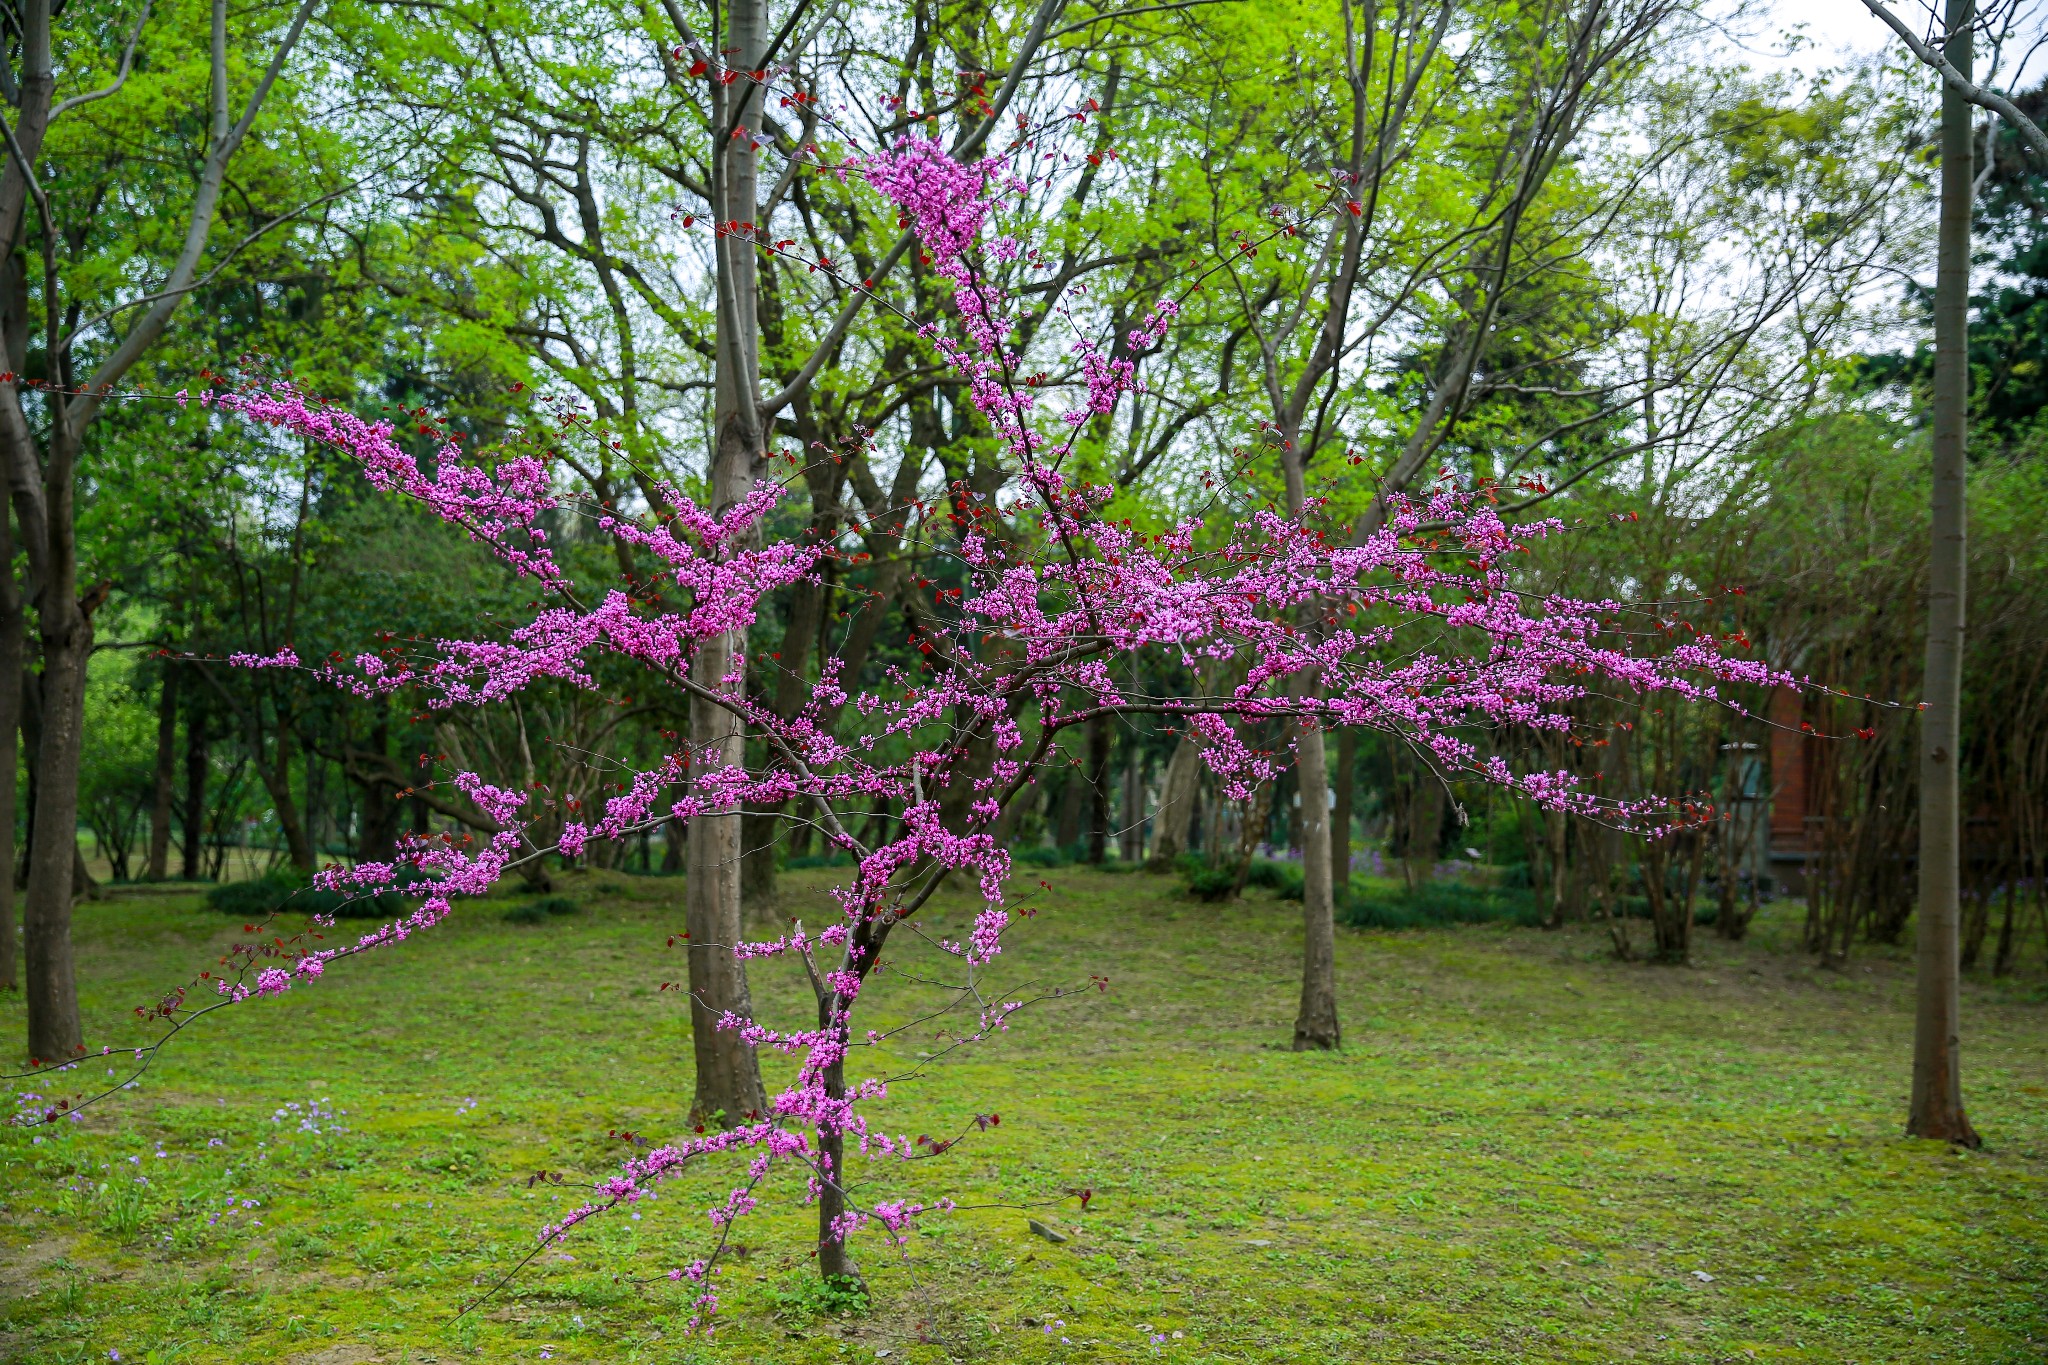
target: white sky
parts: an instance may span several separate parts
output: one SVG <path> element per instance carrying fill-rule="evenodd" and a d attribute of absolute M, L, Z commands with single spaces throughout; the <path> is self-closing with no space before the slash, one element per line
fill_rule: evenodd
<path fill-rule="evenodd" d="M 1752 22 L 1758 37 L 1748 45 L 1752 63 L 1760 69 L 1779 66 L 1811 71 L 1841 65 L 1899 40 L 1860 0 L 1761 0 Z M 2009 49 L 2007 63 L 2024 55 L 2026 37 L 2039 37 L 2048 25 L 2048 5 L 2038 0 L 2005 0 L 2021 17 L 2015 28 L 2022 40 Z M 1924 32 L 1928 22 L 1930 0 L 1890 0 L 1890 8 L 1916 30 Z M 2009 71 L 1999 73 L 1998 84 L 2008 91 L 2040 79 L 2044 71 L 2043 54 L 2038 54 L 2018 81 Z M 1788 55 L 1771 53 L 1779 34 L 1797 28 L 1805 40 L 1803 48 Z M 1980 80 L 1987 55 L 1980 41 L 1978 59 Z M 1979 12 L 1993 9 L 1992 0 L 1979 0 Z"/>

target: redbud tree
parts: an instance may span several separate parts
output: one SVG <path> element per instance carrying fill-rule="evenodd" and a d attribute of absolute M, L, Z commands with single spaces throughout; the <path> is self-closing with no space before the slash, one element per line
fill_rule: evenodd
<path fill-rule="evenodd" d="M 811 930 L 798 921 L 774 940 L 720 945 L 745 960 L 792 959 L 814 990 L 815 1017 L 773 1022 L 727 1014 L 718 1025 L 797 1059 L 795 1080 L 729 1131 L 690 1135 L 630 1157 L 579 1206 L 537 1232 L 538 1251 L 697 1165 L 731 1163 L 731 1192 L 710 1211 L 703 1255 L 668 1274 L 693 1285 L 699 1323 L 716 1308 L 715 1266 L 732 1228 L 783 1170 L 817 1209 L 817 1258 L 827 1278 L 853 1277 L 849 1240 L 866 1228 L 901 1247 L 911 1220 L 933 1211 L 891 1189 L 890 1164 L 932 1158 L 956 1141 L 888 1134 L 874 1115 L 889 1082 L 862 1073 L 862 1054 L 888 1040 L 860 1023 L 862 997 L 888 950 L 929 955 L 916 971 L 972 1022 L 954 1028 L 957 1047 L 989 1040 L 1028 1002 L 993 989 L 990 976 L 1016 909 L 1002 815 L 1056 760 L 1063 733 L 1105 715 L 1193 729 L 1225 796 L 1242 799 L 1286 764 L 1287 750 L 1254 749 L 1242 736 L 1266 729 L 1364 725 L 1399 738 L 1447 776 L 1490 783 L 1548 807 L 1645 829 L 1672 819 L 1664 803 L 1617 804 L 1581 788 L 1569 773 L 1519 770 L 1501 758 L 1500 733 L 1568 730 L 1567 706 L 1592 688 L 1717 700 L 1719 686 L 1792 682 L 1703 638 L 1645 658 L 1606 628 L 1623 607 L 1517 590 L 1517 560 L 1561 522 L 1506 523 L 1484 496 L 1443 485 L 1425 497 L 1390 499 L 1385 526 L 1362 545 L 1332 540 L 1313 499 L 1298 519 L 1226 500 L 1155 535 L 1103 515 L 1116 490 L 1072 478 L 1070 456 L 1083 428 L 1140 387 L 1134 366 L 1076 327 L 1068 387 L 1025 383 L 1012 303 L 997 276 L 1029 253 L 1005 216 L 1027 188 L 1002 157 L 959 164 L 929 140 L 913 139 L 831 170 L 864 181 L 914 228 L 931 269 L 953 285 L 950 315 L 920 328 L 1004 449 L 1013 476 L 995 498 L 958 485 L 899 510 L 958 571 L 910 621 L 919 662 L 853 679 L 827 659 L 804 707 L 784 717 L 748 693 L 744 650 L 720 679 L 697 681 L 690 665 L 706 641 L 753 626 L 773 594 L 853 554 L 838 544 L 764 534 L 786 487 L 766 480 L 735 506 L 703 508 L 672 486 L 646 509 L 580 508 L 657 571 L 597 596 L 572 580 L 551 555 L 546 514 L 577 510 L 542 453 L 467 456 L 451 441 L 426 468 L 399 447 L 394 431 L 275 381 L 205 392 L 198 403 L 344 452 L 376 487 L 412 500 L 534 583 L 546 603 L 512 631 L 309 665 L 290 654 L 235 660 L 246 667 L 305 668 L 363 697 L 405 692 L 430 711 L 507 705 L 536 685 L 605 689 L 615 677 L 723 707 L 759 739 L 759 761 L 730 766 L 673 739 L 657 762 L 613 754 L 619 778 L 602 811 L 542 821 L 544 796 L 491 773 L 460 772 L 448 779 L 501 828 L 482 843 L 435 835 L 406 842 L 396 860 L 321 873 L 331 888 L 418 897 L 419 908 L 343 947 L 251 945 L 157 1010 L 176 1030 L 198 1015 L 316 985 L 332 963 L 396 946 L 436 925 L 527 859 L 577 856 L 594 840 L 627 840 L 655 823 L 787 806 L 851 863 Z M 1139 695 L 1117 681 L 1141 652 L 1243 683 L 1216 695 Z M 975 887 L 981 908 L 958 941 L 928 930 L 927 907 L 949 877 Z M 1128 339 L 1140 355 L 1175 324 L 1170 297 Z M 876 834 L 878 801 L 902 813 Z M 991 1120 L 962 1115 L 961 1137 Z"/>

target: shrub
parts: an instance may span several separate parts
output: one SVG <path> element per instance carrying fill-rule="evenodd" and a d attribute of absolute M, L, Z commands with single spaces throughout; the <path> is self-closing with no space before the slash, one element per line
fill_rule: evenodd
<path fill-rule="evenodd" d="M 806 854 L 788 858 L 782 865 L 785 870 L 794 870 L 837 867 L 851 865 L 852 859 L 844 853 L 835 851 L 827 854 Z"/>
<path fill-rule="evenodd" d="M 295 913 L 332 915 L 338 918 L 391 918 L 403 910 L 399 896 L 389 893 L 372 896 L 356 896 L 311 886 L 290 871 L 278 871 L 253 880 L 220 884 L 207 892 L 207 904 L 215 910 L 244 919 L 259 919 L 281 910 Z"/>
<path fill-rule="evenodd" d="M 1071 861 L 1066 851 L 1058 847 L 1050 845 L 1039 845 L 1013 853 L 1013 862 L 1020 864 L 1044 868 L 1065 866 Z"/>
<path fill-rule="evenodd" d="M 1354 880 L 1347 902 L 1338 910 L 1343 921 L 1355 927 L 1386 929 L 1429 927 L 1448 924 L 1504 922 L 1528 926 L 1540 925 L 1541 917 L 1532 894 L 1523 888 L 1483 887 L 1455 881 L 1426 882 L 1415 888 L 1378 889 Z"/>
<path fill-rule="evenodd" d="M 1254 858 L 1246 878 L 1247 885 L 1266 887 L 1274 891 L 1280 900 L 1301 900 L 1304 895 L 1304 876 L 1302 868 L 1298 864 Z"/>
<path fill-rule="evenodd" d="M 542 923 L 552 916 L 565 916 L 579 913 L 581 908 L 573 899 L 563 896 L 548 896 L 513 906 L 505 912 L 503 917 L 507 922 L 532 925 Z"/>
<path fill-rule="evenodd" d="M 1214 867 L 1198 862 L 1195 866 L 1182 868 L 1187 894 L 1195 900 L 1214 903 L 1225 899 L 1233 892 L 1235 884 L 1234 870 L 1228 867 Z"/>
<path fill-rule="evenodd" d="M 1211 865 L 1201 853 L 1186 853 L 1177 861 L 1176 868 L 1190 897 L 1199 901 L 1214 902 L 1228 898 L 1236 884 L 1235 868 L 1232 864 Z M 1301 900 L 1304 894 L 1304 875 L 1299 865 L 1255 858 L 1248 871 L 1245 885 L 1263 887 L 1274 891 L 1280 899 Z"/>

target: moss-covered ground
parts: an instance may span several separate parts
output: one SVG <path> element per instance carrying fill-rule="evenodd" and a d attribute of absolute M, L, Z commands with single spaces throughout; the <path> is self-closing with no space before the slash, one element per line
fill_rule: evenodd
<path fill-rule="evenodd" d="M 791 1183 L 771 1184 L 724 1275 L 722 1326 L 709 1340 L 685 1335 L 685 1295 L 661 1275 L 706 1245 L 705 1207 L 727 1186 L 711 1171 L 570 1238 L 465 1317 L 455 1312 L 513 1264 L 568 1194 L 526 1184 L 539 1168 L 601 1177 L 624 1148 L 608 1132 L 676 1135 L 691 1093 L 686 1012 L 661 983 L 682 975 L 678 881 L 584 878 L 581 914 L 512 925 L 486 904 L 394 950 L 335 967 L 319 986 L 221 1013 L 189 1033 L 142 1083 L 56 1132 L 0 1131 L 0 1358 L 30 1362 L 937 1361 L 2040 1361 L 2048 1353 L 2048 1000 L 2030 980 L 1969 983 L 1964 1000 L 1967 1096 L 1987 1146 L 1973 1154 L 1904 1138 L 1912 964 L 1903 950 L 1864 949 L 1846 971 L 1817 971 L 1791 948 L 1796 908 L 1772 911 L 1747 944 L 1704 941 L 1690 969 L 1615 963 L 1597 931 L 1475 928 L 1339 935 L 1344 1050 L 1308 1056 L 1287 1051 L 1297 987 L 1298 905 L 1193 905 L 1164 878 L 1058 871 L 1001 961 L 1006 981 L 1109 983 L 1024 1013 L 997 1044 L 896 1087 L 876 1111 L 891 1130 L 951 1134 L 980 1111 L 1002 1122 L 933 1161 L 870 1167 L 875 1191 L 1021 1206 L 1067 1241 L 1037 1237 L 1013 1206 L 926 1219 L 903 1257 L 871 1238 L 859 1246 L 874 1302 L 865 1314 L 824 1312 L 806 1267 L 810 1217 Z M 90 1036 L 115 1046 L 141 1037 L 130 1010 L 196 971 L 242 930 L 186 894 L 133 895 L 81 906 L 77 933 Z M 794 976 L 773 965 L 754 974 L 759 1014 L 799 1024 L 807 1004 Z M 787 874 L 783 908 L 817 918 L 828 871 Z M 936 1024 L 855 1070 L 913 1066 Z M 908 987 L 883 985 L 872 1019 L 900 1019 Z M 21 1000 L 5 998 L 0 1031 L 22 1037 Z"/>

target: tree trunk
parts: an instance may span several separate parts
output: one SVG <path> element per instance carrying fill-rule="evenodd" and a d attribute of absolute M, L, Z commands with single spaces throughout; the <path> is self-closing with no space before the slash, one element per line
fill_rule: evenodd
<path fill-rule="evenodd" d="M 166 660 L 160 688 L 157 747 L 152 796 L 150 842 L 145 873 L 146 880 L 161 881 L 167 878 L 176 771 L 176 729 L 179 669 Z"/>
<path fill-rule="evenodd" d="M 0 989 L 14 990 L 20 982 L 17 973 L 18 934 L 15 923 L 15 891 L 18 741 L 22 716 L 23 661 L 25 653 L 25 616 L 22 600 L 13 576 L 13 551 L 7 510 L 0 506 Z"/>
<path fill-rule="evenodd" d="M 1064 775 L 1060 796 L 1060 803 L 1054 831 L 1054 845 L 1066 856 L 1081 840 L 1086 811 L 1086 779 L 1079 768 L 1069 768 Z"/>
<path fill-rule="evenodd" d="M 1154 870 L 1169 870 L 1188 848 L 1188 835 L 1201 773 L 1201 746 L 1190 727 L 1181 737 L 1168 763 L 1162 782 L 1154 823 L 1152 847 L 1147 867 Z"/>
<path fill-rule="evenodd" d="M 1301 997 L 1293 1044 L 1295 1051 L 1335 1049 L 1340 1039 L 1335 993 L 1334 964 L 1334 920 L 1327 793 L 1329 789 L 1323 731 L 1317 725 L 1301 731 L 1296 744 L 1301 800 L 1299 823 L 1304 880 L 1304 952 Z"/>
<path fill-rule="evenodd" d="M 76 835 L 85 674 L 92 643 L 92 624 L 77 600 L 73 575 L 67 572 L 44 588 L 39 610 L 43 658 L 41 729 L 37 766 L 39 776 L 24 909 L 25 956 L 29 1054 L 45 1063 L 67 1060 L 83 1050 L 70 931 L 78 855 Z"/>
<path fill-rule="evenodd" d="M 1102 864 L 1106 853 L 1110 803 L 1108 785 L 1112 738 L 1107 715 L 1100 715 L 1087 722 L 1087 821 L 1085 861 L 1093 865 Z"/>
<path fill-rule="evenodd" d="M 1939 249 L 1935 306 L 1936 353 L 1932 406 L 1932 536 L 1920 761 L 1918 976 L 1913 1082 L 1907 1134 L 1975 1147 L 1981 1143 L 1965 1114 L 1960 1085 L 1958 922 L 1960 891 L 1959 844 L 1959 754 L 1962 657 L 1965 631 L 1966 443 L 1970 379 L 1968 364 L 1968 293 L 1973 174 L 1971 105 L 1944 84 L 1942 95 Z M 1973 0 L 1948 0 L 1946 56 L 1965 77 L 1973 72 Z"/>
<path fill-rule="evenodd" d="M 741 897 L 744 905 L 760 906 L 772 902 L 776 883 L 777 834 L 781 823 L 779 810 L 747 811 L 741 818 L 742 861 L 741 870 Z"/>
<path fill-rule="evenodd" d="M 733 951 L 743 934 L 741 906 L 742 814 L 701 814 L 688 821 L 686 916 L 696 1087 L 691 1116 L 698 1122 L 740 1123 L 748 1114 L 766 1112 L 765 1096 L 754 1051 L 734 1030 L 717 1027 L 726 1012 L 751 1020 L 750 996 L 743 964 Z M 723 707 L 692 699 L 692 753 L 701 773 L 744 762 L 744 737 L 739 719 Z M 730 635 L 707 640 L 694 662 L 696 679 L 706 687 L 721 688 L 733 651 Z"/>
<path fill-rule="evenodd" d="M 1334 777 L 1335 801 L 1331 823 L 1331 873 L 1334 902 L 1339 905 L 1348 903 L 1350 886 L 1357 750 L 1358 739 L 1356 727 L 1344 726 L 1337 730 L 1336 769 Z"/>
<path fill-rule="evenodd" d="M 1137 864 L 1144 857 L 1144 771 L 1139 753 L 1132 753 L 1125 767 L 1120 805 L 1119 856 L 1125 864 Z"/>
<path fill-rule="evenodd" d="M 859 1272 L 849 1253 L 843 1229 L 838 1225 L 845 1212 L 844 1136 L 839 1128 L 828 1123 L 820 1124 L 817 1134 L 821 1170 L 818 1206 L 818 1255 L 821 1277 L 829 1284 L 852 1287 L 861 1284 Z M 846 1096 L 843 1055 L 825 1067 L 822 1082 L 827 1095 L 837 1106 Z M 846 1027 L 844 1014 L 834 1014 L 835 997 L 828 997 L 820 1006 L 821 1027 L 837 1030 L 844 1038 Z"/>
<path fill-rule="evenodd" d="M 274 743 L 274 762 L 263 763 L 261 741 L 256 712 L 251 711 L 249 740 L 257 770 L 273 805 L 292 865 L 299 872 L 310 875 L 316 866 L 316 861 L 297 802 L 291 790 L 292 728 L 280 712 Z"/>
<path fill-rule="evenodd" d="M 29 851 L 34 839 L 35 817 L 39 786 L 37 770 L 41 746 L 42 673 L 25 666 L 21 677 L 20 690 L 21 721 L 20 728 L 21 757 L 25 780 L 21 839 L 17 849 L 15 869 L 15 882 L 17 893 L 27 886 Z M 24 625 L 24 651 L 26 656 L 25 633 Z"/>
<path fill-rule="evenodd" d="M 209 767 L 206 715 L 195 705 L 188 710 L 184 810 L 184 838 L 182 846 L 182 878 L 188 882 L 201 880 L 204 872 L 206 792 Z"/>
<path fill-rule="evenodd" d="M 1270 824 L 1277 779 L 1260 783 L 1250 800 L 1244 803 L 1240 833 L 1238 858 L 1232 892 L 1233 897 L 1241 897 L 1258 844 L 1264 837 Z"/>
<path fill-rule="evenodd" d="M 757 1057 L 736 1031 L 716 1026 L 724 1014 L 752 1019 L 745 969 L 733 950 L 742 937 L 742 814 L 697 815 L 689 822 L 686 903 L 696 1083 L 691 1115 L 698 1121 L 732 1125 L 767 1109 Z M 744 234 L 722 234 L 715 242 L 717 302 L 711 495 L 715 514 L 722 515 L 749 496 L 765 455 L 758 414 L 758 282 L 754 249 Z M 758 181 L 753 138 L 739 135 L 714 148 L 715 219 L 752 225 L 758 216 Z M 691 697 L 692 760 L 697 774 L 745 764 L 744 726 L 730 710 L 701 696 Z M 724 51 L 738 71 L 756 70 L 767 41 L 762 0 L 733 0 Z M 744 692 L 744 682 L 725 679 L 747 638 L 736 630 L 706 641 L 692 663 L 693 678 L 706 690 Z M 749 79 L 717 87 L 714 122 L 759 126 L 759 88 Z M 747 100 L 754 113 L 734 105 Z"/>

